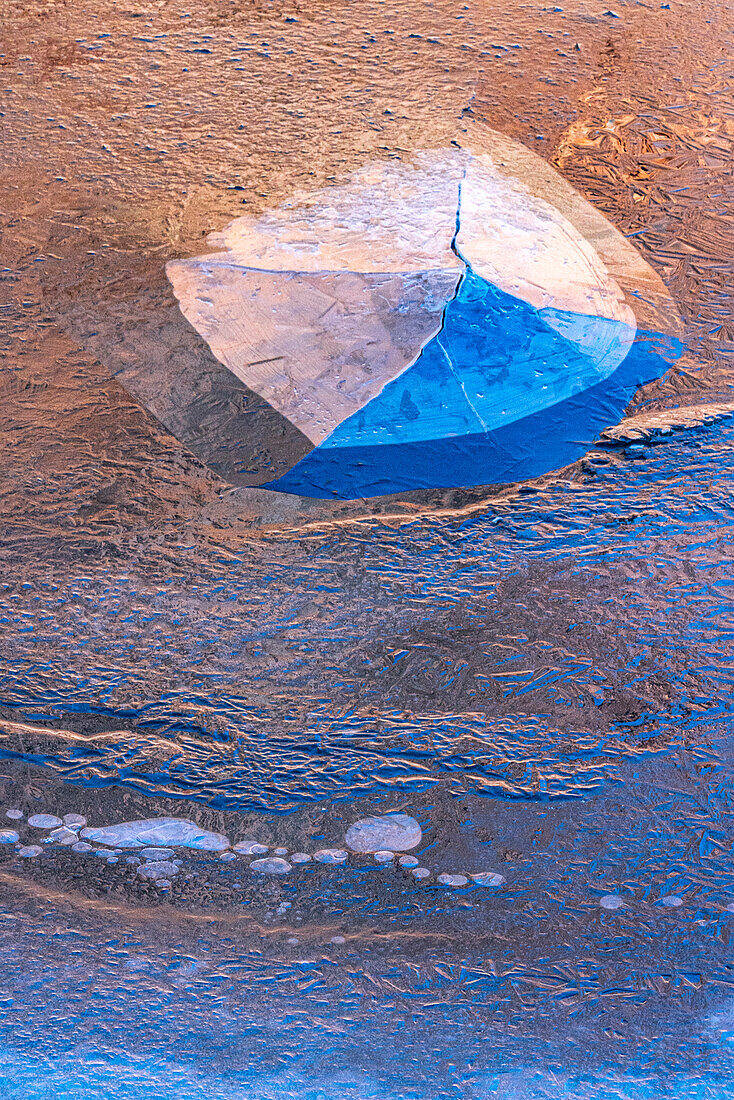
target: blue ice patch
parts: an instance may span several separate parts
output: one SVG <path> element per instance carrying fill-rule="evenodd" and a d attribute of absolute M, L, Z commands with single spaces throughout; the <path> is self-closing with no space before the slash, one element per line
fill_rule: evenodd
<path fill-rule="evenodd" d="M 618 422 L 637 387 L 663 374 L 682 349 L 677 340 L 643 331 L 619 364 L 633 333 L 622 321 L 552 310 L 539 310 L 487 283 L 468 269 L 453 300 L 446 307 L 442 331 L 425 346 L 414 363 L 284 475 L 266 486 L 272 490 L 314 497 L 348 499 L 436 487 L 464 487 L 520 481 L 570 464 L 584 453 L 603 428 Z"/>

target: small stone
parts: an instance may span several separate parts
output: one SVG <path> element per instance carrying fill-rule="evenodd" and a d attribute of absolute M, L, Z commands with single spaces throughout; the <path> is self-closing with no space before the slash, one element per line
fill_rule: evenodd
<path fill-rule="evenodd" d="M 437 880 L 441 885 L 445 885 L 453 887 L 460 887 L 468 884 L 468 880 L 466 876 L 458 874 L 454 874 L 442 873 L 437 876 Z"/>
<path fill-rule="evenodd" d="M 682 906 L 683 902 L 682 898 L 672 895 L 666 895 L 660 899 L 662 905 L 673 908 Z"/>
<path fill-rule="evenodd" d="M 603 908 L 609 910 L 614 910 L 624 907 L 624 900 L 618 895 L 613 895 L 611 894 L 602 896 L 599 901 L 599 905 Z"/>
<path fill-rule="evenodd" d="M 86 825 L 87 821 L 86 817 L 78 814 L 70 813 L 63 816 L 63 824 L 70 828 L 82 827 Z"/>
<path fill-rule="evenodd" d="M 105 861 L 109 864 L 116 864 L 120 858 L 115 855 L 108 855 Z"/>
<path fill-rule="evenodd" d="M 344 862 L 348 856 L 348 852 L 342 849 L 324 849 L 314 852 L 313 859 L 321 863 L 328 864 L 339 864 Z"/>
<path fill-rule="evenodd" d="M 290 902 L 282 902 L 278 907 L 276 911 L 280 916 L 287 911 L 291 907 L 292 903 Z"/>
<path fill-rule="evenodd" d="M 32 858 L 36 857 L 42 853 L 42 848 L 38 845 L 28 845 L 20 848 L 17 853 L 21 858 Z"/>
<path fill-rule="evenodd" d="M 416 879 L 421 880 L 428 878 L 430 875 L 430 869 L 420 866 L 415 868 L 411 872 Z"/>
<path fill-rule="evenodd" d="M 83 854 L 92 851 L 92 845 L 83 841 L 79 841 L 71 846 L 71 850 L 79 854 Z"/>
<path fill-rule="evenodd" d="M 400 866 L 406 869 L 412 869 L 419 866 L 419 861 L 416 857 L 402 855 L 397 859 Z"/>
<path fill-rule="evenodd" d="M 8 819 L 16 821 L 23 819 L 24 815 L 22 811 L 16 808 L 12 808 L 7 810 L 5 815 Z"/>
<path fill-rule="evenodd" d="M 41 829 L 52 829 L 63 825 L 62 819 L 50 814 L 36 814 L 28 817 L 28 825 Z"/>
<path fill-rule="evenodd" d="M 299 945 L 300 941 L 297 937 L 291 936 L 286 941 L 289 945 L 294 946 Z"/>
<path fill-rule="evenodd" d="M 288 849 L 283 847 L 279 847 L 274 850 L 276 856 L 284 856 L 288 854 Z"/>
<path fill-rule="evenodd" d="M 305 853 L 301 852 L 296 852 L 291 855 L 290 859 L 292 863 L 299 864 L 310 862 L 313 858 L 311 856 Z"/>
<path fill-rule="evenodd" d="M 330 943 L 337 945 L 341 945 L 345 943 L 345 937 L 337 935 L 330 938 Z"/>
<path fill-rule="evenodd" d="M 249 866 L 253 870 L 258 873 L 275 874 L 286 874 L 292 870 L 291 864 L 287 861 L 278 857 L 270 857 L 262 859 L 257 859 L 251 862 Z"/>
<path fill-rule="evenodd" d="M 477 885 L 489 887 L 494 887 L 502 885 L 506 882 L 506 878 L 498 873 L 488 872 L 480 872 L 470 876 Z"/>
<path fill-rule="evenodd" d="M 390 850 L 394 852 L 410 850 L 418 845 L 422 838 L 422 831 L 417 821 L 412 817 L 404 813 L 390 813 L 383 815 L 366 817 L 351 825 L 347 831 L 345 839 L 348 846 L 353 852 L 368 853 L 384 850 Z"/>
<path fill-rule="evenodd" d="M 374 859 L 377 863 L 384 864 L 392 861 L 395 857 L 395 853 L 391 851 L 386 850 L 382 851 L 378 851 L 374 853 Z"/>
<path fill-rule="evenodd" d="M 225 851 L 220 854 L 219 858 L 223 861 L 231 861 L 236 859 L 238 857 L 234 851 Z"/>
<path fill-rule="evenodd" d="M 156 847 L 143 848 L 139 853 L 141 857 L 147 861 L 162 861 L 171 859 L 175 854 L 174 850 L 170 848 Z"/>
<path fill-rule="evenodd" d="M 13 844 L 19 841 L 19 835 L 16 831 L 9 829 L 0 829 L 0 844 Z"/>
<path fill-rule="evenodd" d="M 238 853 L 244 855 L 259 855 L 267 853 L 268 847 L 251 840 L 243 840 L 233 845 L 233 850 Z"/>

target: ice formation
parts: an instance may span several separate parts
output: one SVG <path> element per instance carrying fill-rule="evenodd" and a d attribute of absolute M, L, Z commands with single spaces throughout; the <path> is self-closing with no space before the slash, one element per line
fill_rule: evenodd
<path fill-rule="evenodd" d="M 202 828 L 190 820 L 176 818 L 161 817 L 132 821 L 104 827 L 85 827 L 79 836 L 110 847 L 131 848 L 168 845 L 208 851 L 222 851 L 229 847 L 229 841 L 227 837 Z"/>
<path fill-rule="evenodd" d="M 387 850 L 392 853 L 410 850 L 418 845 L 422 838 L 422 831 L 417 821 L 406 813 L 389 813 L 381 816 L 372 816 L 361 819 L 348 828 L 345 839 L 348 846 L 353 852 L 370 853 Z"/>

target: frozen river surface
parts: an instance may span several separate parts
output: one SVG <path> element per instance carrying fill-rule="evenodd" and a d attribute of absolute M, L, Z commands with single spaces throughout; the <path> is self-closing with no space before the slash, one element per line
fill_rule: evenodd
<path fill-rule="evenodd" d="M 256 2 L 28 4 L 6 0 L 0 30 L 2 359 L 0 363 L 0 1075 L 7 1100 L 365 1099 L 711 1100 L 734 1095 L 734 865 L 734 613 L 732 557 L 734 479 L 732 10 L 724 3 L 421 4 Z M 464 110 L 543 156 L 622 231 L 663 279 L 683 319 L 686 350 L 664 377 L 640 390 L 617 441 L 597 445 L 572 466 L 524 484 L 323 505 L 256 488 L 301 458 L 301 443 L 254 393 L 227 392 L 226 373 L 179 311 L 164 265 L 203 253 L 206 236 L 246 211 L 259 216 L 301 189 L 325 188 L 376 161 L 445 145 Z M 231 440 L 211 433 L 206 465 L 186 447 L 192 388 L 202 387 L 196 431 L 231 422 Z M 234 488 L 216 473 L 234 440 L 255 488 Z M 377 856 L 358 820 L 389 814 Z"/>

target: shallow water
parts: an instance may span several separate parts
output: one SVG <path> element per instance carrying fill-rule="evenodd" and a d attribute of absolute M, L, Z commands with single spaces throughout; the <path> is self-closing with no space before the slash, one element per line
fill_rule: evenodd
<path fill-rule="evenodd" d="M 496 128 L 535 147 L 627 235 L 665 280 L 685 321 L 686 352 L 664 378 L 639 392 L 632 411 L 679 424 L 682 409 L 732 405 L 732 17 L 725 5 L 503 5 L 225 5 L 116 7 L 99 0 L 84 7 L 7 5 L 3 37 L 3 299 L 0 662 L 2 806 L 32 813 L 83 814 L 94 827 L 157 815 L 190 818 L 209 831 L 306 852 L 342 846 L 348 825 L 366 814 L 403 810 L 420 821 L 426 881 L 363 857 L 270 877 L 210 852 L 186 853 L 169 889 L 142 880 L 131 865 L 49 844 L 38 857 L 18 858 L 12 843 L 0 851 L 3 1093 L 15 1097 L 308 1097 L 716 1098 L 732 1094 L 732 838 L 732 546 L 733 426 L 724 414 L 636 445 L 601 443 L 576 464 L 521 486 L 426 494 L 331 511 L 262 503 L 270 494 L 232 488 L 177 441 L 110 376 L 134 371 L 148 408 L 177 401 L 160 379 L 209 377 L 201 421 L 223 400 L 217 365 L 179 314 L 164 272 L 165 260 L 201 251 L 203 237 L 248 207 L 260 210 L 416 141 L 437 146 L 467 105 Z M 290 436 L 268 451 L 269 411 L 253 397 L 232 397 L 232 438 L 253 439 L 252 484 L 301 444 Z M 487 871 L 506 877 L 501 889 L 441 887 L 436 875 Z M 44 834 L 3 814 L 2 823 L 31 845 Z"/>

